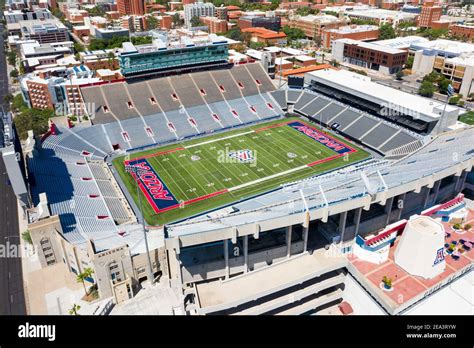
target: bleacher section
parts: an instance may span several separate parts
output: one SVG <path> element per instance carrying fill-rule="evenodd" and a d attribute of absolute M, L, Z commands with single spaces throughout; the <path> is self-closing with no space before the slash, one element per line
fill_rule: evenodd
<path fill-rule="evenodd" d="M 32 180 L 31 188 L 34 205 L 38 204 L 38 197 L 40 193 L 46 193 L 52 215 L 59 215 L 64 235 L 66 239 L 77 244 L 83 243 L 89 238 L 99 239 L 116 235 L 119 230 L 116 225 L 134 220 L 133 214 L 121 192 L 116 186 L 111 175 L 104 166 L 103 162 L 89 161 L 79 156 L 63 156 L 62 158 L 54 156 L 48 151 L 43 151 L 38 155 L 28 159 L 28 167 L 29 175 Z"/>
<path fill-rule="evenodd" d="M 402 128 L 398 125 L 384 120 L 368 114 L 349 106 L 312 91 L 307 90 L 306 91 L 287 89 L 288 103 L 294 102 L 294 111 L 304 116 L 306 116 L 328 127 L 383 154 L 389 154 L 399 148 L 404 147 L 408 150 L 413 151 L 417 149 L 423 145 L 422 137 L 415 133 Z M 410 147 L 406 147 L 409 143 Z"/>
<path fill-rule="evenodd" d="M 207 133 L 248 124 L 282 116 L 283 112 L 268 93 L 274 90 L 272 83 L 259 64 L 250 64 L 231 69 L 159 78 L 127 84 L 123 82 L 85 87 L 82 91 L 84 102 L 94 106 L 95 115 L 91 115 L 92 125 L 81 123 L 70 129 L 57 123 L 56 132 L 43 139 L 39 153 L 28 160 L 34 204 L 38 203 L 40 193 L 46 192 L 52 214 L 59 215 L 65 238 L 76 244 L 81 244 L 92 237 L 99 245 L 102 239 L 108 239 L 103 245 L 124 244 L 120 232 L 123 228 L 130 229 L 137 228 L 137 224 L 127 225 L 131 228 L 120 225 L 134 219 L 131 209 L 103 161 L 106 156 L 117 150 L 128 150 L 164 144 Z"/>

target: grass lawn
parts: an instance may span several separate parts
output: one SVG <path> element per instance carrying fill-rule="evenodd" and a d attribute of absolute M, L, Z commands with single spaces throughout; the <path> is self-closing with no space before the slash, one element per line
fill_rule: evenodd
<path fill-rule="evenodd" d="M 366 158 L 370 155 L 365 151 L 333 135 L 328 139 L 325 134 L 316 132 L 311 128 L 315 125 L 306 123 L 298 118 L 286 118 L 241 129 L 158 148 L 116 158 L 113 163 L 132 196 L 137 201 L 136 181 L 132 175 L 126 172 L 124 162 L 145 167 L 146 171 L 140 175 L 144 214 L 147 222 L 152 225 L 160 225 L 177 220 L 276 188 L 282 184 L 343 166 Z M 321 141 L 317 141 L 311 134 L 315 135 Z"/>
<path fill-rule="evenodd" d="M 474 111 L 470 111 L 461 115 L 460 114 L 459 121 L 460 121 L 467 124 L 472 125 L 474 125 Z"/>

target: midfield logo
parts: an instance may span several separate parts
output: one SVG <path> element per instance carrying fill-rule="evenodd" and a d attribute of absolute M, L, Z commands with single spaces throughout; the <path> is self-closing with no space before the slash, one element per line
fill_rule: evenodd
<path fill-rule="evenodd" d="M 228 153 L 229 158 L 233 158 L 242 163 L 244 163 L 253 162 L 255 158 L 254 158 L 252 150 L 246 149 L 244 150 L 232 151 Z"/>

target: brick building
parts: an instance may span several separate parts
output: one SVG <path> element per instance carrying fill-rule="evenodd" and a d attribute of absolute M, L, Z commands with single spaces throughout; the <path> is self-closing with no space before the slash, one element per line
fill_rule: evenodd
<path fill-rule="evenodd" d="M 326 29 L 322 30 L 322 46 L 325 48 L 331 48 L 334 41 L 339 39 L 348 38 L 356 40 L 365 41 L 370 41 L 377 40 L 379 33 L 379 27 L 374 25 L 352 25 L 348 26 L 344 26 L 336 29 Z"/>
<path fill-rule="evenodd" d="M 209 30 L 209 33 L 214 33 L 218 34 L 219 33 L 223 33 L 228 31 L 228 22 L 225 20 L 220 19 L 215 17 L 211 17 L 207 16 L 208 17 L 200 17 L 201 22 L 206 26 L 208 26 Z"/>
<path fill-rule="evenodd" d="M 340 39 L 335 41 L 334 42 L 332 48 L 332 57 L 338 61 L 362 67 L 367 68 L 387 74 L 392 74 L 402 70 L 408 56 L 408 51 L 397 49 L 390 47 L 349 39 Z"/>
<path fill-rule="evenodd" d="M 474 38 L 474 24 L 469 25 L 463 24 L 454 24 L 450 26 L 449 31 L 450 34 L 467 40 L 471 42 Z"/>
<path fill-rule="evenodd" d="M 145 1 L 143 0 L 117 0 L 117 4 L 118 10 L 121 16 L 132 15 L 144 15 L 145 13 Z"/>
<path fill-rule="evenodd" d="M 421 8 L 421 13 L 417 19 L 417 26 L 421 28 L 431 28 L 433 22 L 435 21 L 439 21 L 441 17 L 442 13 L 442 7 L 438 6 L 433 6 L 433 3 L 424 3 L 422 9 Z"/>
<path fill-rule="evenodd" d="M 305 35 L 309 38 L 313 38 L 322 37 L 322 31 L 329 29 L 336 29 L 347 24 L 347 20 L 344 18 L 339 18 L 334 16 L 328 15 L 309 15 L 307 16 L 295 16 L 290 22 L 291 27 L 299 28 L 304 31 Z"/>

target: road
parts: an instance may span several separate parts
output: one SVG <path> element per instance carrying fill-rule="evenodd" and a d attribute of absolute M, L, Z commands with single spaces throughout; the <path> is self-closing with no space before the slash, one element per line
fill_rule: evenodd
<path fill-rule="evenodd" d="M 0 259 L 0 314 L 22 315 L 26 314 L 26 308 L 23 284 L 23 278 L 20 254 L 20 233 L 19 228 L 17 199 L 9 183 L 3 158 L 0 155 Z M 4 97 L 8 92 L 8 79 L 6 70 L 6 61 L 4 51 L 3 27 L 0 23 L 0 104 L 5 107 L 3 101 Z M 12 245 L 17 246 L 12 248 Z"/>

